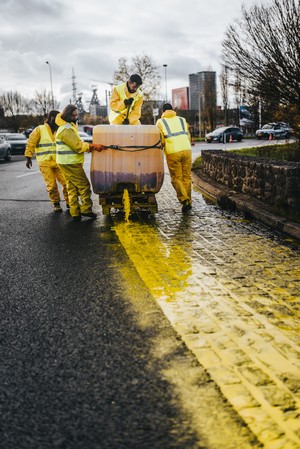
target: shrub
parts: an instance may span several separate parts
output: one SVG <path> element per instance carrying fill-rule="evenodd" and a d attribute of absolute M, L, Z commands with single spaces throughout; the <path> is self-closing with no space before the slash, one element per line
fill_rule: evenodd
<path fill-rule="evenodd" d="M 292 142 L 294 143 L 260 146 L 258 147 L 246 148 L 235 150 L 228 150 L 231 152 L 241 155 L 250 156 L 272 160 L 282 160 L 296 162 L 300 162 L 300 142 Z"/>

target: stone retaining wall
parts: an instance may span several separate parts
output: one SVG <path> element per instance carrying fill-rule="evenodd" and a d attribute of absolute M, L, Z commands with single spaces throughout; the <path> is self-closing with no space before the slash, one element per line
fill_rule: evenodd
<path fill-rule="evenodd" d="M 293 219 L 300 220 L 300 163 L 283 161 L 275 161 L 246 156 L 242 156 L 221 150 L 201 150 L 202 162 L 201 171 L 208 176 L 219 183 L 224 184 L 234 191 L 246 194 L 258 199 L 269 205 L 277 214 Z"/>

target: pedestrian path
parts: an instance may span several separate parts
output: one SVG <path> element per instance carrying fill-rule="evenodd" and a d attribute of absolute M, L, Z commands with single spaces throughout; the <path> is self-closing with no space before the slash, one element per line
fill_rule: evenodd
<path fill-rule="evenodd" d="M 300 280 L 300 249 L 297 243 L 264 227 L 258 223 L 245 220 L 240 214 L 223 211 L 203 198 L 199 191 L 194 191 L 193 211 L 188 215 L 183 215 L 167 176 L 162 190 L 157 196 L 159 212 L 154 218 L 144 221 L 138 220 L 127 223 L 115 219 L 114 230 L 140 276 L 176 331 L 219 387 L 224 395 L 266 449 L 300 449 L 300 336 L 299 330 Z"/>

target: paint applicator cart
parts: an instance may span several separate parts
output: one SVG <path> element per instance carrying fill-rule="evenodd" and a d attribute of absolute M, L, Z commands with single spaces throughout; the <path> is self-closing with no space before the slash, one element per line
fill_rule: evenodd
<path fill-rule="evenodd" d="M 105 145 L 106 149 L 100 152 L 93 151 L 91 163 L 91 180 L 94 193 L 99 194 L 99 203 L 102 207 L 103 214 L 108 215 L 112 209 L 119 209 L 124 210 L 124 203 L 129 202 L 130 214 L 143 210 L 152 213 L 157 213 L 158 209 L 155 194 L 159 192 L 162 186 L 164 178 L 164 162 L 159 130 L 155 125 L 96 125 L 93 130 L 93 143 Z"/>

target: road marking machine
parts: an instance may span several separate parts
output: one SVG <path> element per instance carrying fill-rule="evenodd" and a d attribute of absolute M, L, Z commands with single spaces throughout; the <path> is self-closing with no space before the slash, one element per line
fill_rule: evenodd
<path fill-rule="evenodd" d="M 94 193 L 99 194 L 99 203 L 102 207 L 102 211 L 104 215 L 110 214 L 111 209 L 123 209 L 127 215 L 140 211 L 147 211 L 151 213 L 157 213 L 158 209 L 155 194 L 159 192 L 162 186 L 164 178 L 164 159 L 159 130 L 155 125 L 96 125 L 93 130 L 93 143 L 105 145 L 106 149 L 101 152 L 93 151 L 91 163 L 91 180 Z"/>

